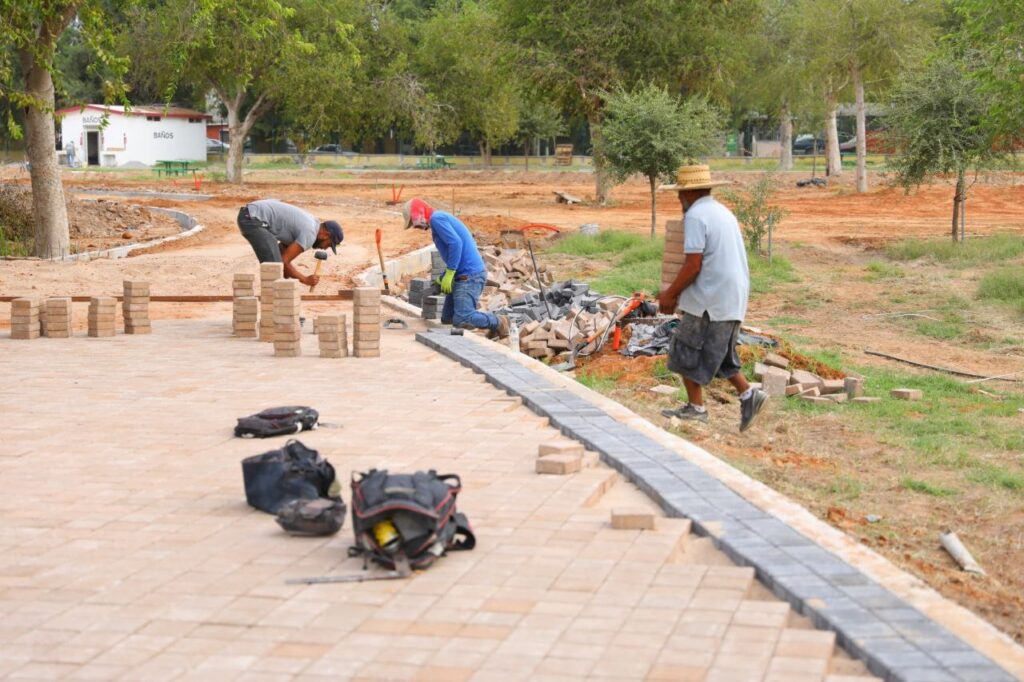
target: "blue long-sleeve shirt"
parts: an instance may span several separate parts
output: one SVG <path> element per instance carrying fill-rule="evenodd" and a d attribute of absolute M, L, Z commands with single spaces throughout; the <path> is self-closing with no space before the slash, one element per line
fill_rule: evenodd
<path fill-rule="evenodd" d="M 474 239 L 466 226 L 452 214 L 440 211 L 434 211 L 430 219 L 430 224 L 433 241 L 448 269 L 454 269 L 457 276 L 477 274 L 486 270 Z"/>

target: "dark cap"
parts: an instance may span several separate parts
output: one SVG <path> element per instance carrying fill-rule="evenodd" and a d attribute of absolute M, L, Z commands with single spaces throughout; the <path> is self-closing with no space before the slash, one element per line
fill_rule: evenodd
<path fill-rule="evenodd" d="M 336 245 L 342 242 L 345 236 L 339 223 L 333 220 L 328 220 L 323 223 L 330 236 L 331 240 L 331 246 L 332 252 L 336 254 Z"/>

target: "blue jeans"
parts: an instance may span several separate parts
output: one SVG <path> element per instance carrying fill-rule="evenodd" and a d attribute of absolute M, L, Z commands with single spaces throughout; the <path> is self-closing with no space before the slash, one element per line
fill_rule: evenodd
<path fill-rule="evenodd" d="M 461 328 L 472 328 L 493 330 L 497 328 L 498 322 L 497 318 L 493 313 L 482 312 L 477 310 L 479 299 L 487 280 L 486 271 L 466 276 L 457 276 L 453 281 L 453 288 L 452 293 L 446 296 L 441 315 L 441 322 Z M 465 277 L 464 281 L 459 277 Z"/>

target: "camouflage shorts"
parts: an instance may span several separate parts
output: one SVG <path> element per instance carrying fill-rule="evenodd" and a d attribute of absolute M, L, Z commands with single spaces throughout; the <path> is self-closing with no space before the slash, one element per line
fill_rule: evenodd
<path fill-rule="evenodd" d="M 706 385 L 716 376 L 727 379 L 737 374 L 741 368 L 741 363 L 735 348 L 741 324 L 739 321 L 729 321 L 711 322 L 706 312 L 701 318 L 685 312 L 670 341 L 667 365 L 669 369 L 700 385 Z"/>

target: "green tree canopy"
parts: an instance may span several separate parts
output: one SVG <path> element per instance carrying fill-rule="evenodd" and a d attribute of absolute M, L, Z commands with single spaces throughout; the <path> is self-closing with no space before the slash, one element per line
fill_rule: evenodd
<path fill-rule="evenodd" d="M 722 115 L 703 98 L 693 97 L 680 104 L 678 99 L 657 85 L 649 84 L 630 91 L 619 89 L 606 96 L 606 106 L 604 114 L 605 154 L 613 178 L 621 181 L 635 174 L 642 174 L 648 179 L 651 193 L 651 237 L 656 236 L 656 191 L 659 178 L 668 177 L 683 163 L 693 163 L 712 152 L 719 143 L 722 130 Z"/>
<path fill-rule="evenodd" d="M 964 61 L 947 55 L 936 55 L 926 64 L 905 74 L 898 80 L 890 98 L 887 119 L 887 137 L 899 153 L 889 161 L 896 181 L 907 189 L 916 187 L 937 175 L 953 175 L 956 179 L 952 225 L 952 239 L 958 240 L 958 224 L 967 191 L 965 175 L 971 169 L 983 169 L 1000 156 L 994 145 L 995 139 L 992 128 L 985 123 L 993 98 L 984 92 Z M 960 226 L 960 239 L 964 229 Z"/>

